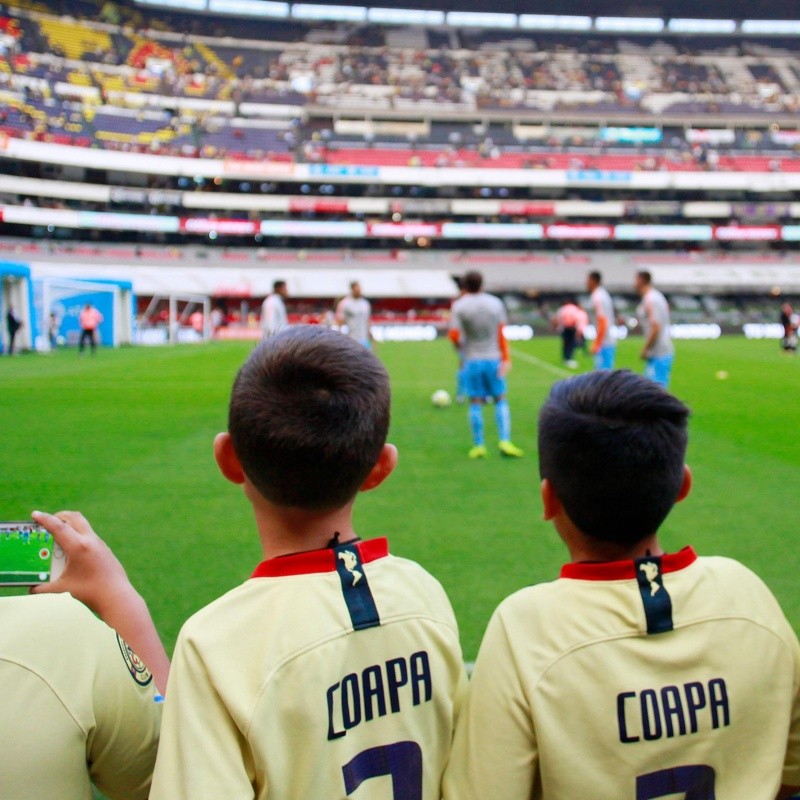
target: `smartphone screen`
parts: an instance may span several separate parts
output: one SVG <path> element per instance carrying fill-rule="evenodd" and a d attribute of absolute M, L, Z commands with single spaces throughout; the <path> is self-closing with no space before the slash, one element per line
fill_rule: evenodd
<path fill-rule="evenodd" d="M 45 583 L 51 580 L 51 574 L 54 550 L 54 542 L 51 534 L 33 522 L 0 522 L 0 585 L 13 586 L 23 586 Z"/>

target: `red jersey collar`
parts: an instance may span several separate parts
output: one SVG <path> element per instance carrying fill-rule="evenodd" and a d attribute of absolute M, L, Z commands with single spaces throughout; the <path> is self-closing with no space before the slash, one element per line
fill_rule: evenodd
<path fill-rule="evenodd" d="M 254 578 L 287 576 L 331 572 L 336 572 L 336 559 L 333 547 L 315 550 L 277 557 L 263 561 L 256 568 L 251 577 Z M 353 542 L 352 546 L 358 551 L 361 562 L 366 563 L 379 559 L 388 555 L 388 542 L 386 538 L 378 538 L 369 540 Z"/>
<path fill-rule="evenodd" d="M 561 578 L 597 581 L 631 580 L 637 578 L 636 565 L 634 560 L 608 562 L 588 562 L 570 563 L 563 566 L 560 574 Z M 675 553 L 661 555 L 661 574 L 682 570 L 696 561 L 697 555 L 692 547 L 688 546 Z"/>

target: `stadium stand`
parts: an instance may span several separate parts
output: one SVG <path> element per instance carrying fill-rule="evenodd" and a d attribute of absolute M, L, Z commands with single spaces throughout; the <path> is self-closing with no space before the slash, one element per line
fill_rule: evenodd
<path fill-rule="evenodd" d="M 99 137 L 90 130 L 64 131 L 58 123 L 76 97 L 86 104 L 127 108 L 168 108 L 169 99 L 180 99 L 178 125 L 194 125 L 199 131 L 176 142 L 165 127 L 156 138 L 146 125 L 129 127 L 126 143 L 175 153 L 188 146 L 231 149 L 236 155 L 257 157 L 260 141 L 238 143 L 225 135 L 205 141 L 201 118 L 211 110 L 228 117 L 256 118 L 264 111 L 246 106 L 284 105 L 301 118 L 310 110 L 378 112 L 469 113 L 494 112 L 565 113 L 576 117 L 619 114 L 708 117 L 726 115 L 743 118 L 787 115 L 797 111 L 798 66 L 793 52 L 773 42 L 738 40 L 725 46 L 701 39 L 677 45 L 659 39 L 631 41 L 618 37 L 584 40 L 556 34 L 525 38 L 494 32 L 454 31 L 434 50 L 429 34 L 405 39 L 374 26 L 321 27 L 280 21 L 256 22 L 245 31 L 241 21 L 167 16 L 145 22 L 137 12 L 140 25 L 103 23 L 71 16 L 58 18 L 26 7 L 12 8 L 0 21 L 11 32 L 5 55 L 0 56 L 0 72 L 10 106 L 30 112 L 37 100 L 47 101 L 36 135 L 61 137 L 72 132 L 83 143 L 85 132 L 102 145 L 115 142 L 115 137 Z M 86 3 L 69 6 L 78 17 L 92 7 Z M 25 131 L 7 123 L 7 135 L 21 135 Z M 166 25 L 192 33 L 177 37 Z M 205 100 L 211 105 L 185 104 L 188 100 Z"/>

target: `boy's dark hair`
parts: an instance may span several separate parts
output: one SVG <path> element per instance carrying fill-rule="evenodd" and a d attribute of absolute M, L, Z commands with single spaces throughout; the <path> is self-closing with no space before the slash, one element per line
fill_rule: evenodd
<path fill-rule="evenodd" d="M 228 426 L 234 450 L 250 482 L 267 500 L 280 506 L 319 511 L 331 510 L 346 505 L 355 495 L 377 461 L 387 437 L 390 418 L 390 388 L 388 374 L 379 360 L 366 347 L 339 333 L 319 326 L 295 326 L 268 338 L 255 349 L 236 376 L 230 401 Z"/>
<path fill-rule="evenodd" d="M 642 280 L 645 284 L 649 285 L 652 284 L 652 274 L 648 271 L 645 270 L 637 272 L 637 277 Z"/>
<path fill-rule="evenodd" d="M 589 274 L 589 278 L 593 281 L 600 285 L 602 284 L 602 274 L 598 271 L 591 271 Z"/>
<path fill-rule="evenodd" d="M 275 280 L 273 283 L 273 292 L 276 293 L 287 285 L 285 280 Z"/>
<path fill-rule="evenodd" d="M 463 277 L 462 282 L 462 286 L 465 291 L 469 293 L 476 293 L 480 292 L 483 284 L 483 277 L 481 273 L 476 271 L 468 271 Z"/>
<path fill-rule="evenodd" d="M 541 477 L 549 480 L 566 514 L 581 532 L 598 540 L 628 547 L 655 533 L 674 505 L 682 486 L 689 410 L 684 404 L 653 381 L 625 370 L 594 372 L 560 381 L 554 385 L 539 414 L 539 456 Z"/>

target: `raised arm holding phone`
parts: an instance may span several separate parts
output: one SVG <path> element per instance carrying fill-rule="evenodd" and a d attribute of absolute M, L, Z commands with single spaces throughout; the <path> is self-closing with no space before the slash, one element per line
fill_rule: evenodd
<path fill-rule="evenodd" d="M 80 513 L 63 511 L 55 515 L 33 512 L 35 523 L 50 534 L 67 559 L 63 571 L 53 581 L 34 585 L 29 596 L 0 597 L 0 679 L 4 688 L 4 712 L 0 726 L 0 773 L 3 777 L 3 797 L 12 800 L 42 796 L 55 800 L 92 799 L 92 783 L 112 800 L 144 800 L 148 796 L 159 735 L 162 698 L 170 665 L 145 603 L 130 582 L 121 564 Z M 49 548 L 37 540 L 31 547 Z"/>

